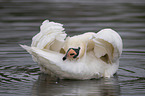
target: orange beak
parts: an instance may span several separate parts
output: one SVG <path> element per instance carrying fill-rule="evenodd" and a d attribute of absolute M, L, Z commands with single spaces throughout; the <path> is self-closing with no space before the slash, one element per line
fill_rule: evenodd
<path fill-rule="evenodd" d="M 76 58 L 79 54 L 80 47 L 78 47 L 78 49 L 73 48 L 69 48 L 66 54 L 62 59 L 63 59 L 63 61 L 67 59 L 67 58 L 72 59 Z"/>

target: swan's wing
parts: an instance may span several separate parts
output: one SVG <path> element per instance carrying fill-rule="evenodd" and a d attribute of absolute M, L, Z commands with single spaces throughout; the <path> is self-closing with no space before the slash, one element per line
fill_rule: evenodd
<path fill-rule="evenodd" d="M 32 38 L 32 42 L 31 47 L 36 47 L 40 49 L 52 49 L 54 51 L 59 51 L 63 45 L 64 41 L 64 38 L 65 40 L 67 34 L 64 32 L 64 29 L 62 24 L 53 22 L 49 22 L 48 20 L 45 20 L 42 24 L 40 28 L 40 32 L 37 34 Z"/>
<path fill-rule="evenodd" d="M 38 60 L 41 58 L 48 57 L 44 59 L 46 60 L 44 61 L 53 62 L 58 61 L 58 57 L 63 54 L 60 54 L 59 52 L 61 49 L 64 43 L 64 39 L 65 39 L 67 34 L 65 34 L 64 29 L 62 24 L 53 22 L 49 22 L 48 20 L 45 20 L 42 24 L 40 28 L 40 32 L 37 34 L 32 38 L 32 42 L 31 47 L 24 45 L 19 45 L 29 52 L 32 56 L 33 60 L 39 64 L 42 69 L 46 67 L 41 66 L 43 65 L 43 60 Z M 42 61 L 42 65 L 40 64 Z"/>
<path fill-rule="evenodd" d="M 94 35 L 93 40 L 95 43 L 94 50 L 95 56 L 101 59 L 107 63 L 112 63 L 116 61 L 120 56 L 122 52 L 122 40 L 118 33 L 111 29 L 104 29 L 98 32 L 98 33 Z"/>

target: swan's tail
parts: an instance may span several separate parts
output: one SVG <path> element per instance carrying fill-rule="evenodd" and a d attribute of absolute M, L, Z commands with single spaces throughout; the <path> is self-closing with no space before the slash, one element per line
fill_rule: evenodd
<path fill-rule="evenodd" d="M 28 52 L 31 54 L 32 53 L 31 49 L 32 51 L 31 47 L 27 46 L 28 45 L 24 45 L 18 44 Z"/>

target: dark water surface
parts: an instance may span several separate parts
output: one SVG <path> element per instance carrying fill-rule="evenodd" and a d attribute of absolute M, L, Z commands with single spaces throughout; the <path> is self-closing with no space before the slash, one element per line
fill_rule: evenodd
<path fill-rule="evenodd" d="M 95 0 L 0 0 L 0 96 L 30 96 L 28 95 L 37 96 L 117 96 L 119 95 L 124 96 L 145 96 L 145 0 L 99 0 L 101 1 Z M 46 75 L 41 73 L 37 64 L 33 62 L 29 54 L 25 50 L 21 48 L 18 44 L 25 44 L 30 45 L 32 36 L 39 32 L 39 27 L 44 19 L 47 19 L 64 24 L 67 34 L 72 35 L 83 33 L 89 31 L 93 31 L 97 32 L 104 28 L 111 28 L 117 31 L 121 36 L 123 40 L 124 46 L 123 53 L 120 60 L 120 66 L 116 77 L 110 79 L 88 80 L 84 81 L 62 80 L 56 80 Z"/>

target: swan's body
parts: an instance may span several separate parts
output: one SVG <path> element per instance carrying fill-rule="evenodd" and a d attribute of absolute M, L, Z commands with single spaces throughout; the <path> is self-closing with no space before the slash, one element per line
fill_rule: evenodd
<path fill-rule="evenodd" d="M 122 52 L 122 41 L 120 37 L 116 32 L 111 29 L 104 29 L 97 33 L 90 32 L 75 36 L 71 37 L 67 37 L 61 24 L 52 22 L 50 22 L 47 20 L 42 23 L 40 34 L 39 32 L 34 38 L 33 36 L 31 48 L 25 45 L 20 45 L 29 52 L 32 56 L 34 61 L 38 63 L 42 71 L 48 74 L 51 74 L 63 79 L 63 78 L 72 79 L 87 79 L 103 77 L 112 77 L 114 73 L 116 73 L 117 70 L 119 66 L 119 58 Z M 71 57 L 70 58 L 68 54 L 70 54 L 66 52 L 72 48 L 80 48 L 76 57 L 75 58 Z M 63 60 L 64 55 L 66 58 Z M 70 51 L 74 52 L 73 50 Z"/>

